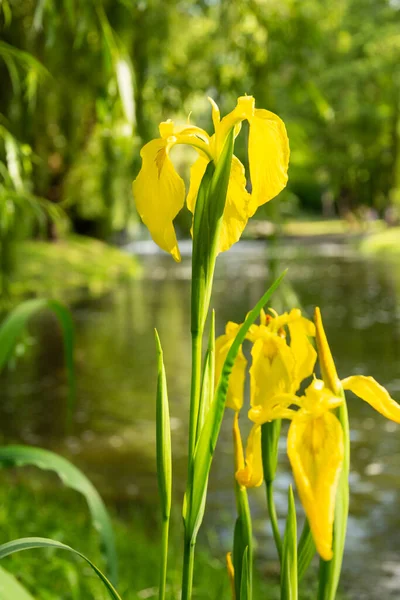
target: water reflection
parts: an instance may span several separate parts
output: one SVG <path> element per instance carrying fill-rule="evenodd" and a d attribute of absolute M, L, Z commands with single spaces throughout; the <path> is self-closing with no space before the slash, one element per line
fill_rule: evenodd
<path fill-rule="evenodd" d="M 190 357 L 189 323 L 190 265 L 188 256 L 180 266 L 162 255 L 143 255 L 145 278 L 122 284 L 106 297 L 81 303 L 73 309 L 77 332 L 76 358 L 78 381 L 78 403 L 73 431 L 66 434 L 64 427 L 66 388 L 61 342 L 53 316 L 45 314 L 35 321 L 32 331 L 38 341 L 27 358 L 19 362 L 17 370 L 2 375 L 1 429 L 3 442 L 21 441 L 50 447 L 70 457 L 85 470 L 109 501 L 123 503 L 134 500 L 152 504 L 156 502 L 154 404 L 156 380 L 153 328 L 157 327 L 163 344 L 171 404 L 176 494 L 181 498 L 186 467 L 185 459 Z M 288 278 L 304 309 L 310 316 L 316 303 L 322 308 L 324 320 L 341 377 L 357 373 L 372 374 L 400 401 L 400 272 L 390 263 L 362 260 L 329 245 L 303 253 L 292 247 L 277 252 L 283 267 L 289 265 Z M 349 403 L 352 430 L 351 515 L 343 582 L 354 598 L 396 597 L 399 579 L 400 517 L 397 509 L 400 499 L 400 439 L 398 425 L 387 422 L 365 404 L 351 396 Z M 217 331 L 221 332 L 227 320 L 241 321 L 265 290 L 269 275 L 264 244 L 242 244 L 220 257 L 212 303 L 217 312 Z M 221 535 L 229 543 L 231 532 L 223 526 L 235 509 L 231 490 L 232 470 L 230 431 L 231 415 L 227 415 L 211 478 L 208 520 L 220 529 Z M 264 521 L 264 491 L 258 488 L 252 495 L 254 517 L 258 527 L 260 544 L 263 549 L 272 548 L 265 537 L 270 535 Z M 282 440 L 282 468 L 277 484 L 278 506 L 284 516 L 290 473 Z"/>

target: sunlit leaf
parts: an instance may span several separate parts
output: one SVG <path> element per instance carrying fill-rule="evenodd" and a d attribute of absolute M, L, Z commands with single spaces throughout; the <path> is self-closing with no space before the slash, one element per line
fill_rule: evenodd
<path fill-rule="evenodd" d="M 106 587 L 110 597 L 114 600 L 121 600 L 121 598 L 115 589 L 112 584 L 96 565 L 80 552 L 67 545 L 61 543 L 57 541 L 45 538 L 22 538 L 0 545 L 0 559 L 18 552 L 38 548 L 52 548 L 70 552 L 80 557 L 86 561 Z"/>

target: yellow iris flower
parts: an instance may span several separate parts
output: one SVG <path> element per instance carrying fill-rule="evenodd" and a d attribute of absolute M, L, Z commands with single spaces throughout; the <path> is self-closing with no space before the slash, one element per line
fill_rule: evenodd
<path fill-rule="evenodd" d="M 238 134 L 243 121 L 247 120 L 249 124 L 248 152 L 252 193 L 247 193 L 245 171 L 241 162 L 233 155 L 228 189 L 219 244 L 219 251 L 225 251 L 239 239 L 248 220 L 260 206 L 275 197 L 286 185 L 289 156 L 289 145 L 285 126 L 281 119 L 270 111 L 255 108 L 255 102 L 252 96 L 239 97 L 236 108 L 221 119 L 218 105 L 210 98 L 215 133 L 211 136 L 201 128 L 194 126 L 175 127 L 171 119 L 159 125 L 160 137 L 149 142 L 141 149 L 142 167 L 132 186 L 138 212 L 159 247 L 170 253 L 176 261 L 180 262 L 180 253 L 173 224 L 173 220 L 184 205 L 185 197 L 185 186 L 170 160 L 170 151 L 176 144 L 186 144 L 195 148 L 199 156 L 191 168 L 190 185 L 187 200 L 188 209 L 194 213 L 198 190 L 207 165 L 211 161 L 217 164 L 227 138 L 232 129 Z"/>
<path fill-rule="evenodd" d="M 247 445 L 245 467 L 237 471 L 236 476 L 240 484 L 249 487 L 261 484 L 263 479 L 261 451 L 261 424 L 279 418 L 287 418 L 292 420 L 288 433 L 287 450 L 300 498 L 307 516 L 318 552 L 324 560 L 330 560 L 332 556 L 332 538 L 336 493 L 343 462 L 344 448 L 343 430 L 337 417 L 330 411 L 342 404 L 344 400 L 340 393 L 340 386 L 345 390 L 350 390 L 373 407 L 384 416 L 400 424 L 400 405 L 391 398 L 388 392 L 371 377 L 359 376 L 351 376 L 341 381 L 337 377 L 336 372 L 326 339 L 318 308 L 316 314 L 316 331 L 321 369 L 331 386 L 336 388 L 334 392 L 325 386 L 323 381 L 315 379 L 307 389 L 304 396 L 300 397 L 292 393 L 277 394 L 269 400 L 268 405 L 249 412 L 249 416 L 255 423 L 250 433 Z"/>

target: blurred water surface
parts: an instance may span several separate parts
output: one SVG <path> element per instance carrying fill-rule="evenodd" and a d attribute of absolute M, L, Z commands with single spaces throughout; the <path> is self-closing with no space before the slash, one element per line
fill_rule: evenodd
<path fill-rule="evenodd" d="M 22 442 L 49 447 L 69 457 L 88 474 L 109 502 L 121 507 L 132 502 L 153 506 L 157 503 L 155 468 L 155 396 L 156 374 L 153 328 L 157 327 L 163 344 L 171 404 L 176 496 L 181 501 L 184 484 L 190 362 L 189 311 L 190 287 L 190 260 L 187 255 L 179 266 L 170 257 L 152 253 L 151 245 L 140 247 L 144 275 L 142 279 L 123 283 L 102 299 L 88 299 L 72 308 L 76 327 L 76 354 L 78 397 L 73 429 L 66 434 L 64 422 L 66 392 L 61 340 L 52 315 L 44 314 L 34 322 L 31 331 L 36 342 L 14 369 L 7 371 L 1 378 L 0 430 L 3 443 Z M 270 250 L 263 242 L 241 242 L 219 259 L 212 303 L 217 315 L 217 332 L 221 333 L 227 320 L 241 322 L 271 281 L 272 273 L 289 266 L 285 299 L 301 305 L 310 317 L 316 304 L 321 307 L 328 336 L 340 376 L 358 373 L 373 375 L 400 401 L 400 270 L 394 262 L 362 259 L 343 246 L 326 244 L 303 249 L 295 245 Z M 352 444 L 351 481 L 351 511 L 343 584 L 350 597 L 360 599 L 397 598 L 400 581 L 400 429 L 354 397 L 349 397 Z M 211 476 L 207 523 L 217 529 L 223 544 L 229 546 L 231 538 L 231 519 L 234 514 L 232 451 L 230 429 L 232 417 L 227 412 Z M 254 518 L 258 534 L 260 555 L 275 560 L 265 516 L 264 490 L 260 488 L 251 492 Z M 281 466 L 277 484 L 278 513 L 285 515 L 287 487 L 291 480 L 282 438 Z M 271 304 L 280 310 L 283 297 L 276 297 Z M 242 417 L 244 434 L 249 428 Z"/>

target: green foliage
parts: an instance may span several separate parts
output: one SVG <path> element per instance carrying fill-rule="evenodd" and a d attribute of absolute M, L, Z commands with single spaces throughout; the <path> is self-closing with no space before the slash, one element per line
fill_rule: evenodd
<path fill-rule="evenodd" d="M 17 265 L 10 283 L 10 290 L 14 298 L 22 298 L 28 295 L 37 295 L 72 301 L 88 296 L 97 297 L 107 292 L 116 282 L 129 279 L 139 273 L 138 263 L 132 256 L 99 241 L 82 236 L 69 236 L 54 243 L 39 241 L 27 241 L 19 244 L 16 253 Z"/>
<path fill-rule="evenodd" d="M 52 548 L 70 552 L 85 560 L 104 584 L 109 594 L 109 596 L 115 600 L 121 600 L 121 598 L 107 578 L 96 565 L 81 553 L 66 545 L 50 539 L 35 537 L 37 538 L 22 538 L 0 545 L 0 559 L 21 551 L 40 548 Z"/>
<path fill-rule="evenodd" d="M 0 467 L 25 466 L 34 466 L 44 470 L 54 471 L 66 486 L 82 494 L 86 499 L 91 515 L 93 524 L 100 534 L 103 549 L 107 564 L 110 580 L 115 583 L 117 579 L 117 561 L 113 529 L 110 520 L 106 507 L 96 489 L 84 474 L 66 459 L 54 453 L 44 449 L 26 446 L 6 446 L 0 449 Z"/>

